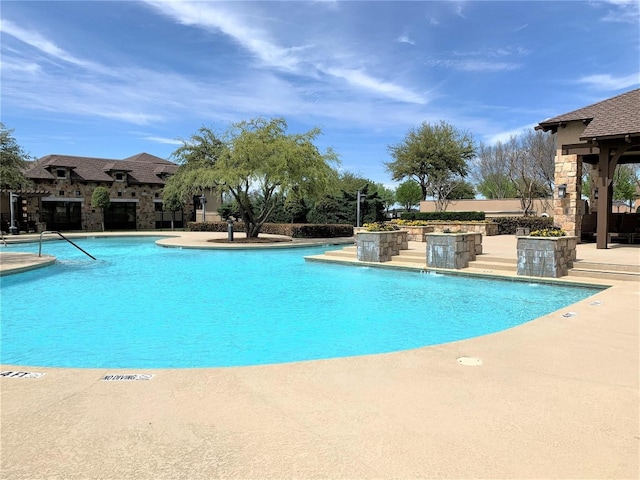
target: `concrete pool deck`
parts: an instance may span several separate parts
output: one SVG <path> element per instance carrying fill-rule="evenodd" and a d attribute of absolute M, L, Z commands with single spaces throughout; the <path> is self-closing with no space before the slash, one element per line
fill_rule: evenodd
<path fill-rule="evenodd" d="M 453 343 L 387 354 L 251 367 L 171 370 L 134 370 L 66 369 L 2 365 L 2 371 L 46 373 L 38 378 L 0 377 L 1 412 L 0 475 L 6 479 L 59 478 L 187 478 L 600 478 L 629 479 L 639 477 L 640 430 L 639 361 L 640 286 L 637 281 L 579 279 L 585 283 L 612 285 L 587 299 L 523 325 L 502 332 Z M 640 249 L 621 245 L 598 251 L 593 244 L 578 245 L 578 259 L 623 265 L 640 263 Z M 515 255 L 515 236 L 484 238 L 484 255 Z M 102 381 L 105 375 L 154 374 L 149 381 Z M 184 247 L 200 245 L 207 234 L 172 232 L 183 237 Z M 457 361 L 461 357 L 478 358 L 480 366 L 469 366 Z M 487 299 L 487 309 L 500 308 Z"/>

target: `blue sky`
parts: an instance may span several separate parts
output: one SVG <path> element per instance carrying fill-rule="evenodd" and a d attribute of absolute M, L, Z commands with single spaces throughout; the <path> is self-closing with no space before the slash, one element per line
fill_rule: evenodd
<path fill-rule="evenodd" d="M 168 159 L 177 146 L 203 125 L 222 132 L 232 122 L 259 117 L 285 117 L 291 132 L 302 132 L 318 125 L 324 133 L 317 143 L 323 149 L 331 145 L 340 156 L 344 169 L 393 186 L 382 162 L 390 161 L 387 146 L 401 141 L 410 127 L 443 120 L 472 133 L 476 141 L 490 144 L 531 127 L 541 121 L 640 86 L 640 1 L 410 1 L 217 2 L 161 1 L 3 1 L 1 13 L 1 118 L 21 146 L 36 158 L 52 153 L 121 159 L 144 151 Z"/>

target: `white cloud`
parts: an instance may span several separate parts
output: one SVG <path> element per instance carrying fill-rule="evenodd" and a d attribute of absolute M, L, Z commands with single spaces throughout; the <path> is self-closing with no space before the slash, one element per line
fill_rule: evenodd
<path fill-rule="evenodd" d="M 335 63 L 340 61 L 340 55 L 336 55 L 335 48 L 323 52 L 311 45 L 281 47 L 267 30 L 249 25 L 241 14 L 223 10 L 220 3 L 194 2 L 169 2 L 148 0 L 146 3 L 160 12 L 182 24 L 222 32 L 230 37 L 260 60 L 263 66 L 301 75 L 314 77 L 318 72 L 344 80 L 350 85 L 371 93 L 399 101 L 422 104 L 426 102 L 420 95 L 410 91 L 403 87 L 384 80 L 378 79 L 360 70 L 354 70 Z M 308 54 L 303 58 L 295 54 L 304 49 Z M 314 50 L 312 55 L 308 50 Z"/>
<path fill-rule="evenodd" d="M 517 128 L 499 132 L 486 135 L 485 134 L 484 141 L 487 145 L 493 145 L 499 142 L 504 143 L 508 141 L 511 137 L 520 135 L 525 132 L 534 128 L 538 124 L 529 124 L 524 126 Z"/>
<path fill-rule="evenodd" d="M 142 139 L 154 142 L 156 143 L 172 145 L 182 145 L 183 143 L 182 141 L 177 139 L 171 138 L 152 136 L 143 136 Z"/>
<path fill-rule="evenodd" d="M 626 89 L 640 84 L 640 73 L 635 73 L 630 75 L 621 77 L 614 77 L 609 74 L 596 74 L 583 77 L 578 80 L 579 83 L 585 84 L 590 87 L 595 89 L 607 91 Z"/>
<path fill-rule="evenodd" d="M 413 45 L 415 45 L 415 41 L 411 40 L 407 35 L 402 35 L 397 38 L 397 42 L 401 43 L 405 43 Z"/>
<path fill-rule="evenodd" d="M 432 66 L 450 68 L 463 71 L 472 72 L 493 72 L 512 71 L 521 68 L 521 64 L 508 62 L 494 62 L 482 60 L 467 60 L 445 59 L 440 60 L 431 60 L 426 63 Z"/>
<path fill-rule="evenodd" d="M 108 74 L 109 70 L 103 68 L 99 65 L 93 62 L 80 59 L 72 55 L 49 40 L 43 37 L 40 33 L 22 28 L 9 20 L 3 19 L 0 23 L 0 32 L 11 36 L 23 43 L 44 53 L 50 57 L 93 71 Z"/>
<path fill-rule="evenodd" d="M 594 4 L 598 6 L 603 5 L 609 5 L 611 7 L 601 19 L 602 21 L 616 23 L 626 23 L 638 25 L 640 18 L 640 2 L 637 0 L 606 0 L 605 2 Z"/>
<path fill-rule="evenodd" d="M 372 91 L 377 92 L 389 98 L 404 102 L 421 104 L 425 104 L 426 100 L 419 95 L 389 82 L 381 81 L 370 76 L 358 70 L 334 68 L 330 68 L 325 71 L 334 76 L 346 80 L 349 84 L 365 88 Z"/>

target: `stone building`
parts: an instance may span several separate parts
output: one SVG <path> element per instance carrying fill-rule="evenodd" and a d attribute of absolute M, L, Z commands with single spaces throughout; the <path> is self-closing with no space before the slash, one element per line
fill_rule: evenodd
<path fill-rule="evenodd" d="M 58 230 L 63 231 L 100 231 L 103 227 L 107 230 L 134 230 L 169 229 L 173 218 L 175 228 L 183 228 L 187 221 L 194 220 L 201 206 L 200 197 L 196 195 L 182 211 L 168 212 L 162 210 L 162 189 L 167 178 L 177 170 L 178 165 L 147 153 L 142 153 L 121 160 L 61 155 L 47 155 L 34 162 L 25 170 L 25 176 L 33 183 L 33 189 L 15 192 L 15 221 L 22 231 Z M 90 205 L 93 192 L 97 186 L 106 187 L 110 193 L 110 206 L 104 212 Z M 3 201 L 2 216 L 3 231 L 7 231 L 10 221 L 5 207 L 8 202 Z M 220 202 L 212 199 L 206 209 L 215 212 Z M 3 192 L 5 196 L 9 199 L 9 192 Z"/>
<path fill-rule="evenodd" d="M 570 234 L 580 238 L 587 226 L 584 221 L 587 216 L 581 208 L 581 195 L 588 196 L 592 212 L 587 215 L 595 216 L 593 229 L 597 237 L 597 248 L 606 248 L 612 233 L 626 235 L 630 242 L 638 231 L 638 219 L 636 214 L 615 218 L 612 212 L 612 200 L 613 194 L 612 179 L 617 165 L 629 163 L 640 163 L 640 88 L 541 122 L 536 128 L 557 133 L 557 151 L 555 161 L 554 221 Z M 587 169 L 591 172 L 592 183 L 590 192 L 581 192 L 582 174 Z"/>

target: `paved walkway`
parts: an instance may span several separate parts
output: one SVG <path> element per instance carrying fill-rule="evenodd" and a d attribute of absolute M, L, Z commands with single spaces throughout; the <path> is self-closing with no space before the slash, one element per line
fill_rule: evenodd
<path fill-rule="evenodd" d="M 639 316 L 640 290 L 637 281 L 612 281 L 613 286 L 571 306 L 506 331 L 462 341 L 388 354 L 252 367 L 137 371 L 97 369 L 64 369 L 2 365 L 2 371 L 46 373 L 37 379 L 6 375 L 1 378 L 1 478 L 107 478 L 111 479 L 208 478 L 555 478 L 639 479 Z M 599 251 L 589 245 L 580 245 L 577 258 L 625 262 L 638 261 L 638 250 L 618 248 Z M 485 253 L 512 251 L 507 236 L 484 243 Z M 148 381 L 103 381 L 104 376 L 136 373 L 154 375 Z M 458 361 L 462 356 L 481 360 L 480 366 L 468 366 Z M 408 316 L 425 306 L 406 305 Z M 196 245 L 206 235 L 191 235 L 189 241 Z M 501 308 L 487 299 L 487 310 Z"/>

